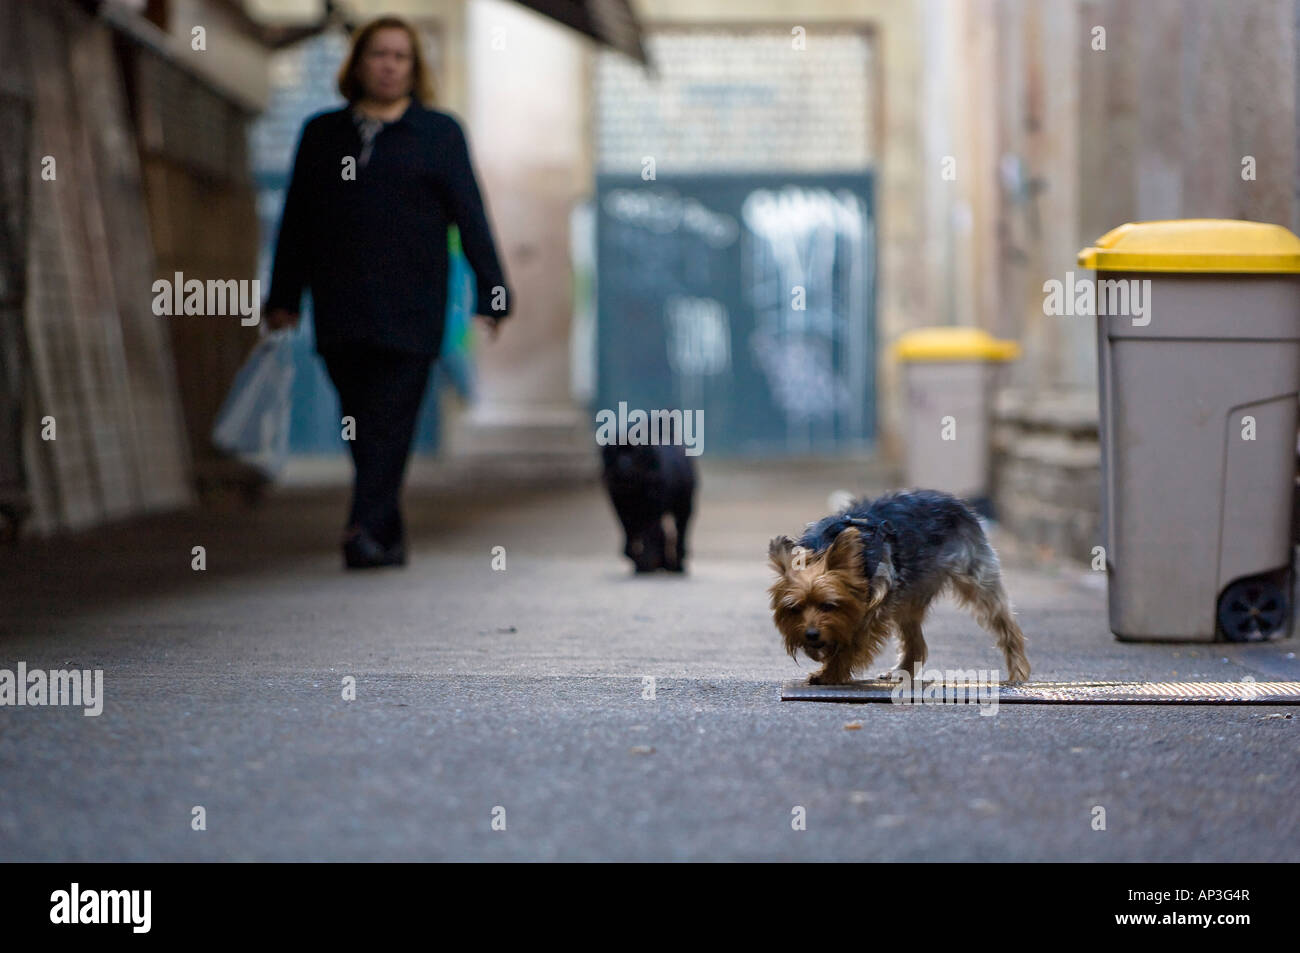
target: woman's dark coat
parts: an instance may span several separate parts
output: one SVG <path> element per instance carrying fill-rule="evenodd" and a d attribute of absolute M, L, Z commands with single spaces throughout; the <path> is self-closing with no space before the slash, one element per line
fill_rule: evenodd
<path fill-rule="evenodd" d="M 452 223 L 459 227 L 463 250 L 477 277 L 476 313 L 505 317 L 511 304 L 462 130 L 455 118 L 413 102 L 403 115 L 377 134 L 366 166 L 357 162 L 363 144 L 349 107 L 317 114 L 304 123 L 277 241 L 271 287 L 265 307 L 299 311 L 303 289 L 311 288 L 317 350 L 362 344 L 421 354 L 438 354 L 445 320 L 449 263 L 447 232 Z"/>

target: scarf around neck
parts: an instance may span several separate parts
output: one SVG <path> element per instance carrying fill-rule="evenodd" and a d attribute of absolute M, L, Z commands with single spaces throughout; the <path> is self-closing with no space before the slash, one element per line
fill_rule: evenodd
<path fill-rule="evenodd" d="M 362 143 L 362 149 L 358 159 L 358 165 L 364 168 L 368 162 L 372 151 L 374 140 L 378 134 L 383 128 L 391 123 L 367 115 L 358 107 L 354 107 L 352 111 L 352 117 L 357 127 Z"/>

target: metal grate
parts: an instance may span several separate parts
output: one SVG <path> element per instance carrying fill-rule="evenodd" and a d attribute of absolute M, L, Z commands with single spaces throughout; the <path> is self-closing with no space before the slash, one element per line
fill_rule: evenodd
<path fill-rule="evenodd" d="M 1300 681 L 1231 682 L 1046 682 L 997 687 L 997 702 L 1002 703 L 1112 704 L 1300 704 Z M 837 686 L 809 685 L 805 679 L 785 681 L 782 686 L 782 700 L 853 703 L 892 702 L 895 685 L 884 681 L 859 681 Z M 977 700 L 973 687 L 947 681 L 942 688 L 932 687 L 921 699 L 922 704 L 939 704 L 941 698 L 970 698 L 972 705 Z"/>

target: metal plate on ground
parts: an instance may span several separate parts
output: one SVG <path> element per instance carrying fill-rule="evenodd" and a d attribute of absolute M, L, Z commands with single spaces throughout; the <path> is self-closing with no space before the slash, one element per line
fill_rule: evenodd
<path fill-rule="evenodd" d="M 998 703 L 1112 704 L 1251 704 L 1300 705 L 1300 681 L 1168 682 L 1097 682 L 1029 682 L 1014 686 L 996 686 Z M 806 679 L 784 681 L 781 700 L 851 703 L 893 702 L 896 684 L 882 680 L 856 681 L 843 685 L 809 685 Z M 987 698 L 991 685 L 978 686 L 956 682 L 932 683 L 926 680 L 924 694 L 920 683 L 911 687 L 919 697 L 914 701 L 908 692 L 898 700 L 935 704 L 967 698 L 974 705 L 982 697 Z"/>

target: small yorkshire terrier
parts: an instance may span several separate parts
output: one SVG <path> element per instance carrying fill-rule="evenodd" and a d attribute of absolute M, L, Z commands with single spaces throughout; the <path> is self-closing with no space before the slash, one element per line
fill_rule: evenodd
<path fill-rule="evenodd" d="M 957 498 L 936 490 L 915 490 L 855 501 L 838 513 L 809 524 L 798 545 L 786 535 L 772 539 L 768 556 L 779 577 L 769 590 L 774 621 L 792 658 L 800 650 L 823 667 L 809 677 L 809 684 L 842 684 L 849 681 L 854 671 L 868 668 L 891 634 L 897 634 L 902 646 L 897 669 L 913 677 L 916 665 L 928 658 L 921 625 L 930 603 L 947 588 L 996 639 L 997 647 L 1003 652 L 1010 682 L 1025 681 L 1031 672 L 1025 653 L 1025 640 L 1002 584 L 998 558 L 974 513 Z"/>
<path fill-rule="evenodd" d="M 603 481 L 625 534 L 624 555 L 631 559 L 638 574 L 664 570 L 676 573 L 685 573 L 688 527 L 692 512 L 697 480 L 692 461 L 681 445 L 626 445 L 610 444 L 602 447 Z M 665 521 L 671 525 L 671 540 L 665 530 Z"/>

